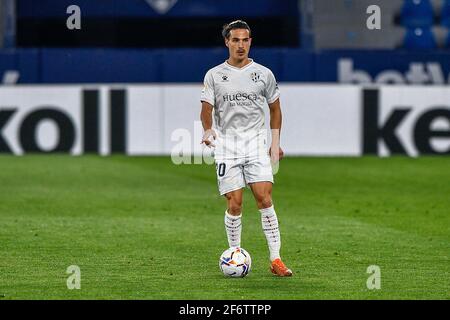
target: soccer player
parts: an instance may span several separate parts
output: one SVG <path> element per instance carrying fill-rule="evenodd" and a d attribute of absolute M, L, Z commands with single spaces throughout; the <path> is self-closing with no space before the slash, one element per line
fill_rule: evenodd
<path fill-rule="evenodd" d="M 202 107 L 200 116 L 204 130 L 202 141 L 207 147 L 214 147 L 214 156 L 216 167 L 219 191 L 227 199 L 227 209 L 225 213 L 225 227 L 230 247 L 240 247 L 242 227 L 241 223 L 242 211 L 243 189 L 246 185 L 250 187 L 261 215 L 262 226 L 269 248 L 272 273 L 283 277 L 292 275 L 292 271 L 284 265 L 280 257 L 281 242 L 277 216 L 271 197 L 273 181 L 272 163 L 276 165 L 283 156 L 283 151 L 279 146 L 282 117 L 279 98 L 280 94 L 274 75 L 270 70 L 248 58 L 252 39 L 250 27 L 243 20 L 236 20 L 224 26 L 222 33 L 225 43 L 229 50 L 229 58 L 223 63 L 211 69 L 206 73 L 201 97 Z M 265 129 L 265 117 L 264 108 L 268 104 L 270 111 L 270 125 L 272 133 L 272 141 L 269 151 L 267 147 L 267 133 Z"/>

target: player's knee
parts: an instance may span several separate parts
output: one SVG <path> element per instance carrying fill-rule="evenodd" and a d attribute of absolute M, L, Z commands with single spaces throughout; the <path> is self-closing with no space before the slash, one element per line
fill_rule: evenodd
<path fill-rule="evenodd" d="M 241 213 L 242 209 L 242 199 L 238 197 L 234 197 L 228 194 L 226 196 L 228 204 L 228 213 L 232 215 L 238 215 Z"/>
<path fill-rule="evenodd" d="M 242 201 L 243 200 L 234 198 L 230 201 L 229 202 L 229 210 L 230 214 L 234 215 L 238 215 L 241 213 L 242 209 Z"/>
<path fill-rule="evenodd" d="M 230 204 L 232 205 L 229 205 L 228 209 L 228 213 L 231 215 L 240 215 L 242 210 L 241 206 L 234 204 Z"/>
<path fill-rule="evenodd" d="M 259 197 L 257 203 L 259 208 L 268 208 L 272 206 L 272 200 L 270 195 L 268 194 L 261 197 Z"/>

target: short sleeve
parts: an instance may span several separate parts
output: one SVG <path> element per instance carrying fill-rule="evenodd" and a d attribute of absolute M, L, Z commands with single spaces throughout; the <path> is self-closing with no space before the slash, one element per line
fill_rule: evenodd
<path fill-rule="evenodd" d="M 214 80 L 211 71 L 208 71 L 204 79 L 204 86 L 201 95 L 201 101 L 203 101 L 207 102 L 213 106 L 215 105 L 214 84 Z"/>
<path fill-rule="evenodd" d="M 270 104 L 276 101 L 280 96 L 278 85 L 276 81 L 275 77 L 271 71 L 269 70 L 267 77 L 265 92 L 265 96 L 267 100 L 267 103 Z"/>

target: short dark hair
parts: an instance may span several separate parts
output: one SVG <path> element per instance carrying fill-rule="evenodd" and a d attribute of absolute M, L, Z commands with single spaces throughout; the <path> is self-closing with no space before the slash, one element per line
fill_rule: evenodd
<path fill-rule="evenodd" d="M 232 22 L 231 22 L 223 26 L 222 35 L 224 39 L 228 39 L 230 35 L 231 30 L 238 29 L 248 29 L 251 37 L 251 30 L 249 26 L 245 21 L 241 20 L 237 20 Z"/>

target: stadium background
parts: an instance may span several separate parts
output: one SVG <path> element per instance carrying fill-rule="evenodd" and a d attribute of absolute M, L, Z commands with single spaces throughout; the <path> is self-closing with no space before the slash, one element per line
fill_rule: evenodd
<path fill-rule="evenodd" d="M 449 233 L 450 75 L 450 1 L 446 0 L 302 0 L 215 1 L 211 0 L 98 0 L 0 0 L 0 122 L 1 182 L 2 250 L 0 298 L 223 298 L 227 299 L 380 298 L 449 298 Z M 265 244 L 255 215 L 249 212 L 244 231 L 244 244 L 256 258 L 253 275 L 229 291 L 217 271 L 216 260 L 226 243 L 222 222 L 223 200 L 217 195 L 213 165 L 176 166 L 168 155 L 186 156 L 208 154 L 198 143 L 202 135 L 199 98 L 205 71 L 228 58 L 220 33 L 223 24 L 239 18 L 251 24 L 254 39 L 250 56 L 273 71 L 281 88 L 283 116 L 282 145 L 288 157 L 281 163 L 275 200 L 279 204 L 285 254 L 300 277 L 288 284 L 281 284 L 264 273 Z M 81 265 L 84 291 L 67 291 L 65 268 L 71 264 Z M 382 265 L 384 290 L 366 289 L 367 265 Z M 367 28 L 368 6 L 381 7 L 381 31 Z M 81 29 L 70 30 L 65 24 L 73 12 L 66 12 L 72 4 L 81 8 Z M 206 261 L 199 268 L 188 252 L 204 252 Z M 212 220 L 200 227 L 189 218 Z M 257 277 L 264 277 L 268 287 L 260 287 Z M 102 282 L 102 277 L 116 279 L 116 283 Z M 190 140 L 182 146 L 180 138 L 188 136 Z M 200 277 L 199 269 L 210 270 Z M 412 273 L 411 284 L 404 279 Z M 109 273 L 105 265 L 115 266 Z"/>

